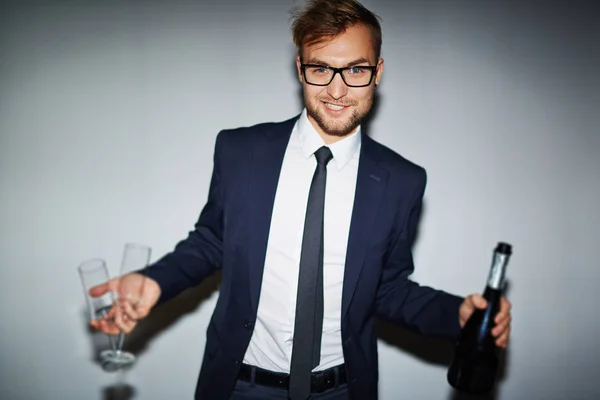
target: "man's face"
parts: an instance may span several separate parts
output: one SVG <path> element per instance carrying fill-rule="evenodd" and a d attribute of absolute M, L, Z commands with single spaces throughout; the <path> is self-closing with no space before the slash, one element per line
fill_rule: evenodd
<path fill-rule="evenodd" d="M 342 34 L 334 38 L 309 47 L 305 46 L 302 52 L 302 58 L 298 57 L 296 61 L 299 77 L 303 85 L 303 94 L 309 120 L 325 140 L 334 141 L 353 132 L 369 112 L 373 103 L 375 87 L 381 76 L 383 68 L 383 59 L 376 60 L 370 34 L 367 28 L 361 25 L 355 25 Z M 332 82 L 327 86 L 316 86 L 309 84 L 303 79 L 300 65 L 301 61 L 306 64 L 317 64 L 331 67 L 370 66 L 378 65 L 377 71 L 370 85 L 365 87 L 348 87 L 344 82 L 340 74 L 336 74 Z"/>

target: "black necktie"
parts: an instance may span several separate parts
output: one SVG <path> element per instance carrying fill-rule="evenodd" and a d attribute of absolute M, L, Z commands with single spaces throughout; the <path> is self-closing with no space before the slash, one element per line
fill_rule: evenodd
<path fill-rule="evenodd" d="M 320 364 L 321 341 L 323 320 L 323 237 L 324 211 L 327 164 L 333 157 L 328 147 L 322 147 L 314 153 L 317 160 L 317 167 L 313 176 L 308 199 L 301 251 L 293 344 L 290 373 L 290 379 L 289 396 L 291 400 L 304 400 L 309 397 L 311 384 L 311 371 Z"/>

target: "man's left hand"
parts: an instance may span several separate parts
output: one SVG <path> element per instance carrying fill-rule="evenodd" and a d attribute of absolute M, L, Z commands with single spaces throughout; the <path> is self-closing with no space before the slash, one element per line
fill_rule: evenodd
<path fill-rule="evenodd" d="M 501 348 L 506 349 L 508 345 L 511 327 L 511 303 L 504 297 L 502 296 L 499 311 L 494 319 L 496 326 L 491 330 L 492 336 L 496 338 L 496 345 Z M 484 297 L 479 294 L 471 294 L 465 298 L 459 309 L 459 320 L 461 328 L 465 325 L 467 321 L 475 310 L 476 309 L 485 309 L 487 306 L 487 302 Z"/>

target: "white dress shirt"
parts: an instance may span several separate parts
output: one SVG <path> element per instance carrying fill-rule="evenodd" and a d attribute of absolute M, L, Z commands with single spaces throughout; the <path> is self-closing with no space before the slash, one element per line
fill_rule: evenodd
<path fill-rule="evenodd" d="M 289 373 L 292 351 L 301 246 L 309 191 L 316 165 L 315 151 L 326 144 L 308 120 L 305 109 L 294 126 L 284 157 L 275 198 L 270 228 L 256 323 L 250 343 L 244 358 L 244 363 L 273 371 Z M 324 316 L 320 364 L 315 370 L 322 370 L 344 363 L 341 336 L 341 306 L 344 271 L 350 224 L 355 192 L 361 143 L 360 126 L 354 133 L 328 146 L 334 156 L 327 166 L 324 223 L 324 260 L 323 264 L 324 300 Z"/>

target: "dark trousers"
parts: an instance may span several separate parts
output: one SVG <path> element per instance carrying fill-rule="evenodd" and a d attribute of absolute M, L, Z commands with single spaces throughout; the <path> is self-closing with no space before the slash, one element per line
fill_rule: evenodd
<path fill-rule="evenodd" d="M 234 390 L 230 400 L 288 400 L 288 390 L 285 388 L 279 388 L 257 384 L 254 380 L 254 373 L 252 373 L 250 379 L 247 381 L 238 379 Z M 310 400 L 348 400 L 348 389 L 346 383 L 338 385 L 319 393 L 315 393 L 310 396 Z"/>

